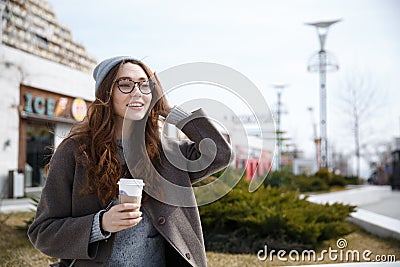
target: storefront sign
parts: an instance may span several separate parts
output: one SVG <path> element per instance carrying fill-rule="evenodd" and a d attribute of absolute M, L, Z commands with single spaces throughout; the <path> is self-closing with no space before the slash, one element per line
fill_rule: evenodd
<path fill-rule="evenodd" d="M 35 113 L 39 115 L 54 116 L 55 100 L 56 99 L 50 98 L 44 99 L 44 98 L 40 96 L 32 97 L 34 96 L 30 93 L 26 93 L 25 96 L 25 106 L 24 110 L 29 113 Z"/>
<path fill-rule="evenodd" d="M 31 88 L 23 86 L 21 89 L 21 104 L 22 104 L 24 113 L 28 115 L 30 114 L 35 115 L 37 119 L 41 117 L 45 119 L 51 118 L 52 120 L 63 119 L 71 120 L 73 124 L 73 120 L 78 121 L 82 121 L 86 115 L 87 111 L 87 106 L 88 102 L 80 98 L 74 98 L 57 94 L 52 92 Z"/>
<path fill-rule="evenodd" d="M 62 115 L 66 112 L 68 104 L 68 98 L 62 97 L 60 97 L 57 101 L 54 115 L 57 117 L 64 116 Z"/>
<path fill-rule="evenodd" d="M 87 107 L 86 103 L 83 99 L 77 98 L 73 100 L 71 112 L 72 110 L 72 115 L 77 121 L 81 121 L 83 120 L 85 116 L 87 111 Z"/>

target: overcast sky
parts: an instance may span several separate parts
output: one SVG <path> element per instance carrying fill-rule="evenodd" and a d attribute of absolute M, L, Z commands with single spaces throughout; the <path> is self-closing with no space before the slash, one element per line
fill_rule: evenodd
<path fill-rule="evenodd" d="M 311 117 L 307 108 L 313 106 L 315 119 L 319 118 L 319 74 L 307 72 L 307 64 L 312 54 L 318 51 L 319 45 L 315 29 L 303 23 L 342 18 L 341 22 L 332 26 L 328 35 L 326 49 L 336 55 L 341 70 L 327 75 L 328 127 L 328 139 L 338 152 L 350 153 L 354 150 L 348 118 L 341 99 L 347 77 L 361 76 L 375 93 L 373 104 L 377 104 L 376 109 L 363 124 L 362 139 L 370 145 L 391 140 L 400 134 L 400 77 L 399 73 L 400 51 L 400 0 L 326 0 L 236 1 L 230 0 L 176 1 L 88 0 L 84 1 L 72 0 L 67 1 L 49 0 L 58 19 L 72 31 L 73 39 L 85 46 L 88 52 L 98 60 L 117 55 L 131 55 L 143 60 L 154 70 L 158 72 L 180 64 L 192 62 L 211 62 L 226 65 L 244 74 L 259 88 L 271 108 L 276 106 L 276 93 L 270 85 L 280 83 L 289 84 L 282 96 L 285 113 L 281 118 L 283 130 L 287 131 L 287 136 L 303 150 L 306 156 L 312 156 L 314 149 Z"/>

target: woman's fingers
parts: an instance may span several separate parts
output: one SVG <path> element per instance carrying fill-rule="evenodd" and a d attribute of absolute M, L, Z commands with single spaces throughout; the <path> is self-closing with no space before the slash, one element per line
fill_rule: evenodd
<path fill-rule="evenodd" d="M 138 224 L 142 219 L 142 212 L 139 211 L 140 205 L 131 203 L 125 203 L 119 204 L 114 206 L 108 211 L 104 213 L 101 224 L 103 229 L 108 232 L 117 232 L 129 228 Z"/>
<path fill-rule="evenodd" d="M 114 206 L 109 210 L 115 209 L 113 210 L 121 212 L 125 211 L 130 210 L 134 211 L 139 210 L 140 206 L 140 205 L 133 203 L 124 203 L 120 204 Z"/>
<path fill-rule="evenodd" d="M 138 224 L 142 219 L 142 217 L 138 217 L 137 219 L 131 219 L 123 220 L 119 221 L 119 225 L 118 226 L 122 227 L 121 230 L 129 228 L 134 226 Z"/>
<path fill-rule="evenodd" d="M 136 219 L 140 217 L 141 217 L 142 213 L 143 212 L 138 211 L 136 212 L 121 212 L 119 213 L 119 217 L 121 220 L 125 220 Z"/>

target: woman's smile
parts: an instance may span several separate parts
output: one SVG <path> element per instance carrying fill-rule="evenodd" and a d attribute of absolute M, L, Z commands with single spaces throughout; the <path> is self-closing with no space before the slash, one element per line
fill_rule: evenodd
<path fill-rule="evenodd" d="M 144 103 L 139 101 L 133 101 L 135 102 L 131 102 L 126 105 L 129 108 L 133 110 L 142 110 L 144 107 Z"/>

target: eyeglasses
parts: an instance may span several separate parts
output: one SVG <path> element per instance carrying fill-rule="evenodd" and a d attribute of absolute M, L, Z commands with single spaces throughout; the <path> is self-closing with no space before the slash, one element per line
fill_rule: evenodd
<path fill-rule="evenodd" d="M 154 82 L 150 80 L 146 81 L 142 81 L 136 82 L 131 80 L 127 78 L 121 78 L 116 81 L 117 86 L 121 93 L 127 94 L 131 93 L 134 90 L 136 86 L 138 87 L 141 93 L 146 95 L 151 93 L 154 87 Z"/>

